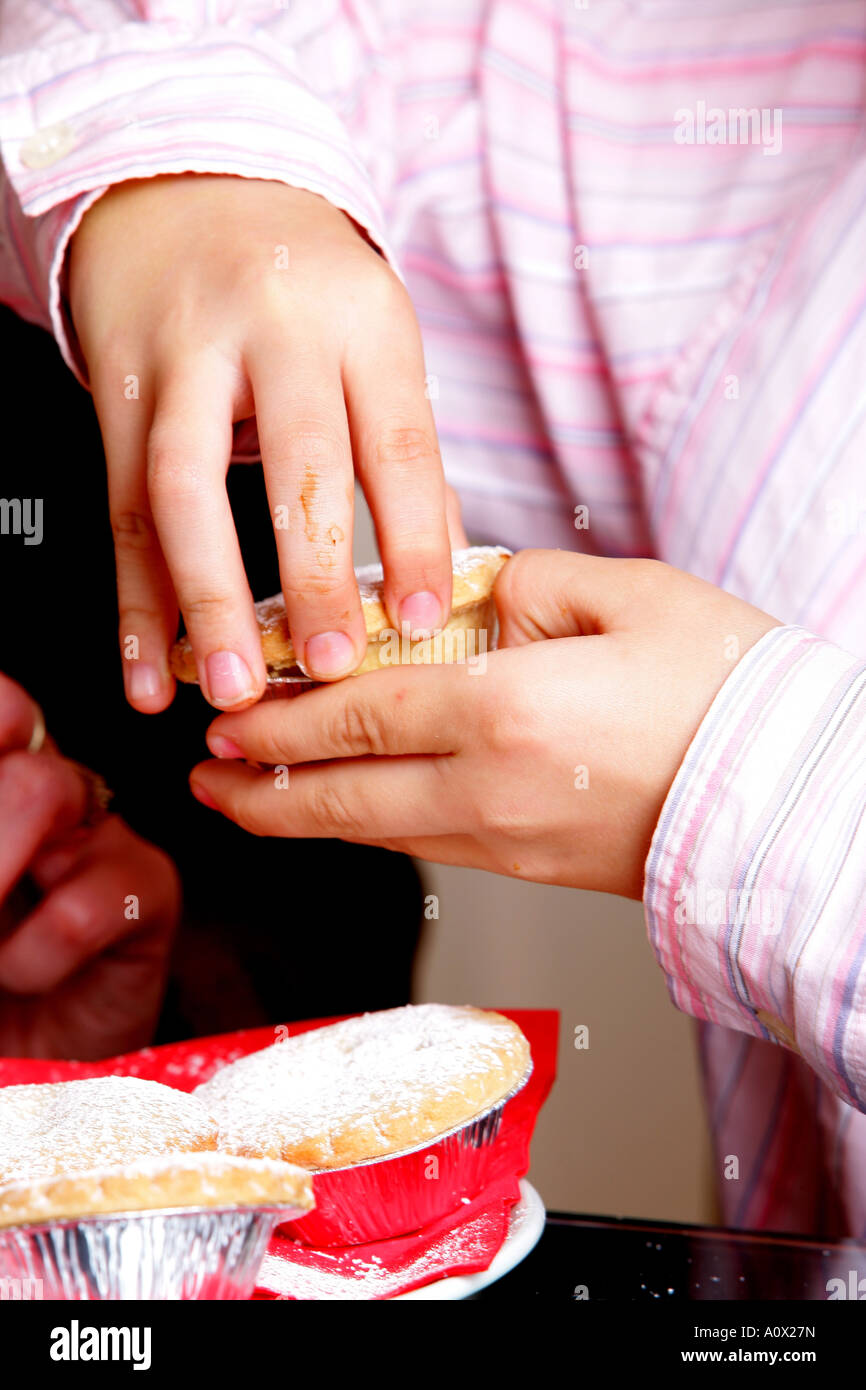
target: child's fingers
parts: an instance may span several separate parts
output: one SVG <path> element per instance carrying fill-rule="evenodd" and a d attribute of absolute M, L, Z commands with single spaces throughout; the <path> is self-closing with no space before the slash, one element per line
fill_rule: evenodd
<path fill-rule="evenodd" d="M 354 480 L 349 435 L 338 369 L 331 357 L 303 354 L 283 341 L 258 338 L 250 349 L 247 363 L 254 394 L 259 438 L 279 559 L 282 587 L 293 644 L 305 671 L 322 681 L 350 673 L 364 657 L 367 638 L 353 566 L 353 534 Z"/>
<path fill-rule="evenodd" d="M 167 707 L 173 697 L 174 683 L 168 668 L 168 650 L 177 633 L 178 610 L 174 592 L 156 532 L 146 488 L 145 455 L 152 410 L 150 395 L 140 393 L 138 378 L 124 390 L 122 373 L 103 373 L 92 385 L 102 434 L 107 468 L 109 505 L 116 560 L 119 624 L 118 631 L 126 696 L 130 703 L 141 712 L 156 713 Z"/>
<path fill-rule="evenodd" d="M 446 511 L 445 485 L 431 405 L 425 394 L 424 364 L 419 334 L 411 307 L 398 302 L 395 312 L 375 336 L 375 353 L 369 340 L 352 345 L 343 368 L 356 469 L 373 516 L 384 568 L 386 605 L 392 623 L 399 631 L 406 622 L 413 633 L 433 630 L 447 622 L 451 606 L 451 556 Z"/>
<path fill-rule="evenodd" d="M 158 381 L 153 420 L 147 446 L 148 492 L 158 534 L 196 659 L 200 685 L 207 699 L 218 708 L 240 707 L 257 699 L 263 691 L 266 675 L 255 614 L 225 485 L 231 446 L 232 388 L 211 357 L 169 363 Z"/>

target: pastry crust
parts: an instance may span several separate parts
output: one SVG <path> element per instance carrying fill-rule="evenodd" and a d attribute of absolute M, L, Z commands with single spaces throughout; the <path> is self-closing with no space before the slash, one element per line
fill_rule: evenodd
<path fill-rule="evenodd" d="M 477 547 L 453 552 L 452 611 L 442 637 L 413 642 L 392 631 L 383 600 L 383 574 L 381 565 L 366 566 L 356 570 L 368 640 L 367 654 L 353 676 L 393 664 L 464 660 L 491 646 L 495 623 L 495 609 L 491 597 L 495 578 L 512 552 L 500 547 Z M 302 675 L 290 636 L 283 597 L 279 594 L 255 604 L 264 658 L 269 675 Z M 175 643 L 170 656 L 170 670 L 180 682 L 195 683 L 198 679 L 193 652 L 186 635 Z"/>
<path fill-rule="evenodd" d="M 96 1215 L 193 1207 L 287 1206 L 304 1212 L 314 1205 L 310 1174 L 289 1164 L 267 1160 L 251 1160 L 213 1151 L 152 1157 L 128 1164 L 0 1185 L 0 1228 Z"/>
<path fill-rule="evenodd" d="M 0 1089 L 0 1184 L 48 1179 L 83 1170 L 129 1164 L 153 1156 L 216 1150 L 218 1128 L 199 1098 L 156 1082 L 130 1077 L 111 1076 L 65 1082 L 10 1086 Z"/>
<path fill-rule="evenodd" d="M 298 1035 L 227 1065 L 194 1092 L 218 1121 L 220 1148 L 237 1154 L 281 1158 L 314 1170 L 341 1167 L 420 1146 L 474 1119 L 514 1089 L 531 1070 L 529 1045 L 518 1026 L 500 1014 L 470 1007 L 426 1004 L 368 1014 Z"/>

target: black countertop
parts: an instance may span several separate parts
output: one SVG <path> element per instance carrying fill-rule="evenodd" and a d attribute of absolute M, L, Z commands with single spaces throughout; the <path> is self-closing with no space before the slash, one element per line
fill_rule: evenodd
<path fill-rule="evenodd" d="M 522 1299 L 667 1303 L 722 1300 L 801 1300 L 866 1299 L 866 1244 L 854 1241 L 822 1241 L 776 1234 L 748 1233 L 720 1228 L 656 1223 L 550 1212 L 540 1242 L 525 1260 L 505 1277 L 475 1295 L 476 1299 Z"/>

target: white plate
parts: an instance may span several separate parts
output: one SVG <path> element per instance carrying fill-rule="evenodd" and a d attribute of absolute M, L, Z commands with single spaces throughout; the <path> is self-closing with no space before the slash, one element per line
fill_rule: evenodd
<path fill-rule="evenodd" d="M 511 1212 L 508 1234 L 502 1246 L 487 1269 L 470 1275 L 447 1277 L 395 1297 L 392 1301 L 416 1300 L 431 1301 L 437 1300 L 452 1301 L 465 1299 L 501 1278 L 524 1260 L 537 1243 L 543 1231 L 546 1217 L 545 1207 L 539 1194 L 526 1179 L 520 1181 L 520 1197 Z"/>

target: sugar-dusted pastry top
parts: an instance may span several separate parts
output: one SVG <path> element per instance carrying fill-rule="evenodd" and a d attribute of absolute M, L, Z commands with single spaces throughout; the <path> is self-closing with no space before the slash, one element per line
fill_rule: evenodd
<path fill-rule="evenodd" d="M 490 643 L 495 616 L 490 598 L 496 577 L 511 553 L 502 547 L 474 547 L 452 553 L 452 612 L 447 628 L 453 631 L 474 627 L 484 631 L 486 642 Z M 355 675 L 386 665 L 396 664 L 394 654 L 397 642 L 386 643 L 381 639 L 391 628 L 383 600 L 383 572 L 380 564 L 358 568 L 356 572 L 368 639 L 367 654 Z M 255 608 L 265 662 L 269 673 L 301 674 L 289 632 L 283 595 L 279 594 L 256 603 Z M 191 644 L 185 635 L 174 644 L 170 660 L 171 671 L 180 681 L 190 683 L 198 680 Z M 408 649 L 418 647 L 436 654 L 430 660 L 462 659 L 451 654 L 458 644 L 417 643 L 405 643 L 403 661 L 407 661 Z"/>
<path fill-rule="evenodd" d="M 198 1098 L 159 1083 L 136 1078 L 112 1076 L 56 1083 L 0 1087 L 0 1184 L 54 1177 L 81 1170 L 114 1166 L 173 1151 L 178 1153 L 214 1150 L 217 1146 L 216 1124 Z"/>
<path fill-rule="evenodd" d="M 0 1228 L 103 1214 L 152 1211 L 185 1207 L 288 1206 L 296 1211 L 308 1211 L 313 1204 L 311 1176 L 302 1169 L 280 1161 L 246 1159 L 223 1153 L 204 1152 L 170 1153 L 89 1170 L 0 1184 Z"/>
<path fill-rule="evenodd" d="M 527 1075 L 531 1065 L 529 1046 L 519 1027 L 504 1016 L 467 1006 L 426 1004 L 368 1014 L 291 1037 L 222 1068 L 195 1092 L 219 1123 L 219 1148 L 243 1155 L 278 1157 L 313 1169 L 339 1167 L 420 1145 L 466 1122 L 495 1104 Z"/>

